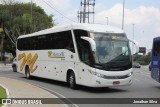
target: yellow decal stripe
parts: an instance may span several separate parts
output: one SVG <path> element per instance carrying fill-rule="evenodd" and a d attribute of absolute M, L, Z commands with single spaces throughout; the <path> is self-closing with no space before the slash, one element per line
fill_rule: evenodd
<path fill-rule="evenodd" d="M 25 66 L 26 60 L 27 62 L 26 58 L 26 54 L 24 53 L 20 54 L 18 57 L 18 61 L 22 59 L 23 57 L 23 60 L 20 66 L 20 71 L 22 71 L 24 66 Z"/>
<path fill-rule="evenodd" d="M 39 54 L 35 54 L 33 57 L 29 66 L 30 66 L 30 71 L 31 73 L 35 71 L 36 70 L 38 66 L 36 66 L 33 70 L 33 67 L 35 63 L 36 59 L 37 61 L 38 55 Z"/>
<path fill-rule="evenodd" d="M 36 70 L 38 66 L 37 65 L 34 69 L 33 67 L 35 63 L 36 59 L 37 61 L 38 56 L 37 52 L 33 57 L 32 59 L 32 54 L 30 54 L 32 53 L 28 54 L 27 58 L 25 53 L 23 53 L 21 54 L 19 54 L 18 57 L 18 61 L 23 59 L 23 60 L 20 66 L 20 71 L 22 71 L 23 70 L 25 65 L 28 65 L 31 73 L 32 73 Z"/>

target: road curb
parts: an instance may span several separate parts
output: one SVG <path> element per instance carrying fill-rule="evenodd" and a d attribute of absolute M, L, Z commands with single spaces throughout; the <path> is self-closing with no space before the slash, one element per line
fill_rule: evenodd
<path fill-rule="evenodd" d="M 8 90 L 4 85 L 0 84 L 1 87 L 5 89 L 7 96 L 7 98 L 10 98 L 9 88 Z M 1 107 L 7 107 L 9 105 L 7 104 L 6 104 Z"/>
<path fill-rule="evenodd" d="M 65 97 L 59 93 L 49 89 L 42 86 L 37 85 L 30 83 L 28 84 L 30 84 L 40 88 L 47 91 L 52 94 L 56 96 L 58 97 L 56 98 L 66 98 L 68 102 L 72 103 L 70 104 L 64 104 L 68 106 L 65 107 L 79 107 L 79 106 L 75 104 L 71 101 L 69 100 Z"/>
<path fill-rule="evenodd" d="M 31 85 L 39 88 L 43 90 L 48 92 L 49 93 L 53 96 L 57 97 L 58 98 L 65 98 L 67 103 L 68 102 L 70 103 L 68 104 L 62 104 L 66 107 L 79 107 L 79 106 L 75 104 L 71 101 L 69 100 L 65 97 L 59 93 L 54 91 L 55 90 L 51 90 L 45 87 L 28 82 L 24 81 L 22 82 L 24 82 Z M 7 98 L 10 98 L 10 94 L 8 89 L 4 86 L 0 84 L 0 86 L 1 86 L 6 90 Z M 6 107 L 9 105 L 7 104 L 6 104 L 1 107 Z M 14 79 L 20 81 L 22 80 L 16 79 Z M 64 102 L 61 100 L 60 100 L 60 101 Z M 12 79 L 13 79 L 13 78 L 12 77 Z"/>

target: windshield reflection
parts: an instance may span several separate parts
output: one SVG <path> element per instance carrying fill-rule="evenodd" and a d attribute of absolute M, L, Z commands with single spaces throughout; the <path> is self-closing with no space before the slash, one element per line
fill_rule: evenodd
<path fill-rule="evenodd" d="M 113 66 L 117 67 L 118 66 L 123 66 L 128 64 L 131 63 L 131 54 L 129 46 L 129 42 L 125 35 L 126 34 L 109 34 L 95 33 L 94 38 L 94 39 L 96 43 L 97 49 L 95 50 L 97 50 L 94 56 L 95 58 L 95 63 L 101 65 L 110 66 L 114 67 Z"/>

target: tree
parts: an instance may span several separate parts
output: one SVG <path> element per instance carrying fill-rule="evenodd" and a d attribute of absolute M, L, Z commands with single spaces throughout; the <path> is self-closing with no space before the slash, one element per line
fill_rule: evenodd
<path fill-rule="evenodd" d="M 15 44 L 17 40 L 18 36 L 22 35 L 27 34 L 41 30 L 52 27 L 54 24 L 54 22 L 52 20 L 53 15 L 48 16 L 43 9 L 35 4 L 32 4 L 32 8 L 33 12 L 31 13 L 33 13 L 32 18 L 30 12 L 31 4 L 29 3 L 19 3 L 14 1 L 16 0 L 1 0 L 2 4 L 0 4 L 0 19 L 2 20 L 4 27 L 4 36 L 5 34 L 4 43 L 4 50 L 7 52 L 11 52 L 15 57 Z"/>
<path fill-rule="evenodd" d="M 150 52 L 146 55 L 137 55 L 139 54 L 134 55 L 133 61 L 136 62 L 140 63 L 142 65 L 148 65 L 150 62 L 151 56 L 151 52 Z"/>

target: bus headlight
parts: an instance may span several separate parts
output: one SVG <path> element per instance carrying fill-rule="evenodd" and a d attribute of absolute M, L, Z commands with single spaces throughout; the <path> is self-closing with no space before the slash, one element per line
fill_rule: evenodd
<path fill-rule="evenodd" d="M 95 74 L 95 75 L 101 78 L 105 78 L 105 75 L 98 73 Z"/>
<path fill-rule="evenodd" d="M 129 77 L 134 73 L 132 72 L 128 74 L 128 78 Z"/>
<path fill-rule="evenodd" d="M 105 78 L 105 75 L 92 71 L 90 73 L 96 76 L 101 78 Z"/>

